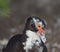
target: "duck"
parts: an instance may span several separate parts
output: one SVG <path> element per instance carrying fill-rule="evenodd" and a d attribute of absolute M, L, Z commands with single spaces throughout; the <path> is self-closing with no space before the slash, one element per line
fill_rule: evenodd
<path fill-rule="evenodd" d="M 45 44 L 47 40 L 45 36 L 46 32 L 46 29 L 45 31 L 47 24 L 45 20 L 40 18 L 40 17 L 33 16 L 29 16 L 26 21 L 25 27 L 22 34 L 17 34 L 10 38 L 10 39 L 7 44 L 5 48 L 3 48 L 2 52 L 34 52 L 32 51 L 37 52 L 47 52 L 47 48 Z"/>

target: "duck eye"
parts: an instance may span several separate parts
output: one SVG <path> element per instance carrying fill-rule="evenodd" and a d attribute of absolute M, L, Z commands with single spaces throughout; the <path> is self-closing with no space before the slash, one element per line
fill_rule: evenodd
<path fill-rule="evenodd" d="M 40 27 L 40 25 L 37 26 Z"/>

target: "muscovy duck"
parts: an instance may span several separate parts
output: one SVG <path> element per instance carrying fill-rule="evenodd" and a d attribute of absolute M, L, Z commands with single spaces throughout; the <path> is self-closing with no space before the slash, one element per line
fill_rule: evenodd
<path fill-rule="evenodd" d="M 34 52 L 32 51 L 37 52 L 47 52 L 47 48 L 45 44 L 46 40 L 45 33 L 46 25 L 46 21 L 38 17 L 34 16 L 29 16 L 31 17 L 27 17 L 29 18 L 27 19 L 25 27 L 23 31 L 23 34 L 17 34 L 11 38 L 5 48 L 3 48 L 2 52 Z"/>

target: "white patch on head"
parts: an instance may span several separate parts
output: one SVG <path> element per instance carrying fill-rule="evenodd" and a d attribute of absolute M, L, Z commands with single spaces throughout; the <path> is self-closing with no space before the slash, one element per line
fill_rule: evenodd
<path fill-rule="evenodd" d="M 40 46 L 41 41 L 39 36 L 37 35 L 38 34 L 29 30 L 28 31 L 27 29 L 26 34 L 28 37 L 25 43 L 25 47 L 24 48 L 25 50 L 29 49 L 33 49 L 32 48 L 35 44 L 36 46 Z"/>
<path fill-rule="evenodd" d="M 41 20 L 40 22 L 38 18 L 37 21 L 34 17 L 33 20 L 36 26 L 36 23 L 42 26 L 43 28 L 44 26 L 42 22 Z"/>
<path fill-rule="evenodd" d="M 37 22 L 42 26 L 43 25 L 42 22 Z"/>
<path fill-rule="evenodd" d="M 35 18 L 33 18 L 34 23 L 36 23 L 37 22 Z"/>
<path fill-rule="evenodd" d="M 42 26 L 43 27 L 44 27 L 43 23 L 41 21 L 37 23 Z"/>
<path fill-rule="evenodd" d="M 39 22 L 39 19 L 36 19 L 37 22 Z"/>

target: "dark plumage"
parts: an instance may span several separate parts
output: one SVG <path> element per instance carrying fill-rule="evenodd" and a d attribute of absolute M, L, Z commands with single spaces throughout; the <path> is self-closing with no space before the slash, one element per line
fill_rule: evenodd
<path fill-rule="evenodd" d="M 26 31 L 29 30 L 34 31 L 32 32 L 37 32 L 38 30 L 35 25 L 34 20 L 33 22 L 33 18 L 38 19 L 39 19 L 39 22 L 40 20 L 43 24 L 45 29 L 46 27 L 46 26 L 45 22 L 41 19 L 37 17 L 33 16 L 32 16 L 28 18 L 24 29 L 23 34 L 17 34 L 10 39 L 6 47 L 4 48 L 3 48 L 2 52 L 26 52 L 26 50 L 24 50 L 24 45 L 22 44 L 24 41 L 25 43 L 28 37 L 26 34 Z M 41 39 L 41 43 L 43 48 L 42 52 L 47 52 L 47 48 Z M 37 52 L 36 50 L 32 48 L 32 49 L 27 52 L 34 52 L 32 51 Z"/>

